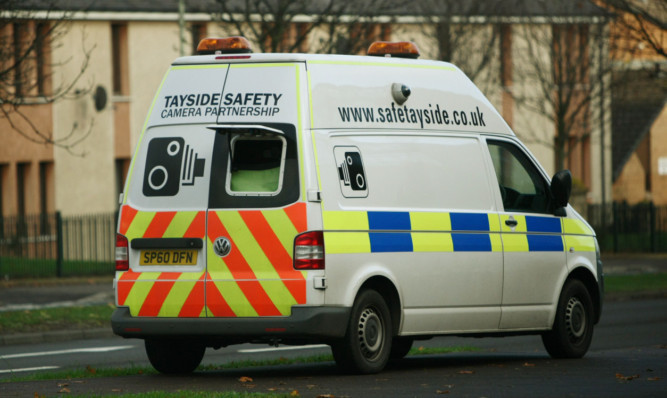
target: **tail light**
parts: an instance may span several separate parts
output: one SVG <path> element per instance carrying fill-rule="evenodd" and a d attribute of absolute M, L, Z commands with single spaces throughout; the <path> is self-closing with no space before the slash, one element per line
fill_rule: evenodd
<path fill-rule="evenodd" d="M 294 243 L 294 268 L 298 270 L 310 270 L 325 269 L 324 254 L 325 254 L 324 247 L 323 231 L 311 231 L 300 234 L 296 237 Z"/>
<path fill-rule="evenodd" d="M 116 271 L 125 271 L 129 270 L 129 255 L 128 257 L 129 248 L 128 239 L 124 236 L 120 234 L 116 234 L 115 256 L 116 264 Z"/>

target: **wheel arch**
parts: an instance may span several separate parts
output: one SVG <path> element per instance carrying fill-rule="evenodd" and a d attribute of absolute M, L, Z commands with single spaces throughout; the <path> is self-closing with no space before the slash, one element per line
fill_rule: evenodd
<path fill-rule="evenodd" d="M 392 323 L 392 332 L 394 336 L 398 335 L 400 328 L 402 319 L 401 314 L 401 301 L 400 296 L 396 287 L 392 281 L 384 276 L 377 275 L 371 277 L 362 284 L 357 294 L 365 289 L 376 290 L 385 300 L 390 312 Z"/>
<path fill-rule="evenodd" d="M 595 315 L 594 320 L 595 325 L 599 322 L 601 316 L 602 302 L 602 293 L 600 291 L 598 282 L 590 270 L 585 267 L 577 267 L 568 276 L 564 284 L 571 280 L 579 280 L 584 284 L 590 295 L 593 303 Z"/>

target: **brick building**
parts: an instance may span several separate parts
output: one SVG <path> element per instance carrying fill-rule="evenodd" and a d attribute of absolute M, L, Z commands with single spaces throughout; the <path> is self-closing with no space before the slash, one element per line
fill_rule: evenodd
<path fill-rule="evenodd" d="M 0 117 L 0 216 L 22 215 L 60 211 L 64 214 L 96 213 L 114 211 L 132 155 L 155 91 L 170 63 L 181 52 L 189 55 L 201 37 L 237 34 L 233 24 L 215 21 L 216 2 L 212 0 L 185 0 L 184 29 L 180 29 L 178 0 L 152 1 L 110 0 L 104 1 L 74 0 L 56 3 L 63 9 L 46 11 L 47 1 L 18 2 L 31 11 L 26 14 L 2 13 L 2 42 L 7 54 L 19 54 L 22 38 L 37 34 L 65 12 L 68 20 L 57 40 L 43 42 L 31 51 L 31 90 L 20 93 L 24 99 L 19 118 Z M 605 30 L 608 14 L 589 1 L 555 1 L 547 3 L 517 0 L 475 2 L 441 1 L 438 8 L 426 1 L 389 7 L 380 14 L 366 8 L 361 17 L 341 14 L 336 30 L 324 25 L 308 30 L 317 18 L 317 8 L 295 16 L 281 40 L 294 42 L 300 34 L 309 33 L 295 50 L 312 51 L 333 31 L 344 40 L 326 51 L 357 51 L 353 45 L 364 39 L 413 40 L 419 45 L 423 58 L 451 60 L 457 64 L 472 62 L 464 67 L 551 174 L 557 165 L 553 142 L 556 128 L 548 114 L 539 114 L 518 100 L 517 93 L 541 95 L 523 67 L 532 42 L 528 32 L 564 32 L 565 41 L 541 43 L 535 53 L 544 55 L 546 65 L 553 66 L 548 53 L 556 47 L 575 44 L 592 71 L 603 47 L 593 39 L 594 33 Z M 596 113 L 610 113 L 609 89 L 589 100 L 584 113 L 585 131 L 572 130 L 564 164 L 587 189 L 589 201 L 598 202 L 611 196 L 611 151 L 609 147 L 611 124 L 592 122 Z M 65 145 L 48 145 L 33 142 L 21 134 L 20 130 L 39 132 Z M 48 94 L 74 81 L 72 95 L 50 103 Z M 255 42 L 255 48 L 268 44 Z M 318 7 L 321 2 L 312 2 L 312 7 Z"/>

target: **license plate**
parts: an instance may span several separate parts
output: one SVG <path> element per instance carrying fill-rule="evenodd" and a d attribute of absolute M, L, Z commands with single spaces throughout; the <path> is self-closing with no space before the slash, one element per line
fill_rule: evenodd
<path fill-rule="evenodd" d="M 197 261 L 197 250 L 187 249 L 180 250 L 142 250 L 140 260 L 140 265 L 196 265 Z"/>

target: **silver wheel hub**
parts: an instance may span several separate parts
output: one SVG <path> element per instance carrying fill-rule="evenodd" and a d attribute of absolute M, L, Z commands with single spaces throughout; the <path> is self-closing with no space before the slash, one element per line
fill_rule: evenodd
<path fill-rule="evenodd" d="M 586 312 L 583 303 L 576 297 L 571 297 L 567 305 L 565 315 L 565 322 L 568 335 L 572 340 L 576 340 L 582 338 L 586 331 L 586 325 L 587 321 L 586 316 Z"/>
<path fill-rule="evenodd" d="M 374 359 L 381 351 L 382 347 L 384 344 L 384 326 L 382 320 L 373 308 L 366 308 L 361 314 L 358 325 L 358 338 L 362 354 L 368 359 Z"/>

